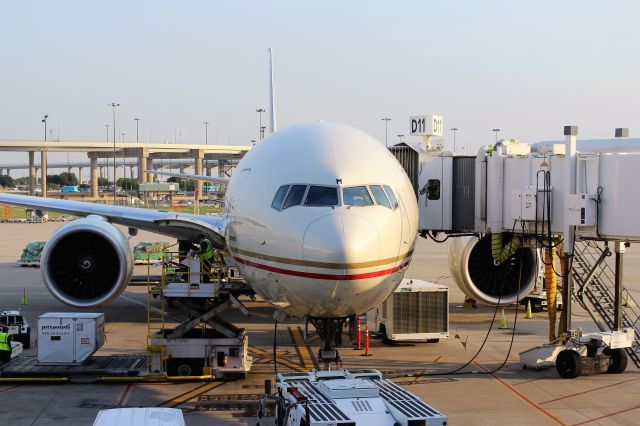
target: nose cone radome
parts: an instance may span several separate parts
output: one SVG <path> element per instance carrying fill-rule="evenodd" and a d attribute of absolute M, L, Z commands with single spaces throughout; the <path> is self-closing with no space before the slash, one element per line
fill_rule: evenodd
<path fill-rule="evenodd" d="M 310 224 L 305 233 L 303 244 L 303 257 L 309 267 L 318 272 L 318 268 L 324 269 L 326 273 L 344 274 L 353 264 L 378 260 L 380 253 L 380 241 L 379 234 L 375 226 L 367 219 L 356 214 L 350 213 L 348 214 L 330 214 L 319 219 Z"/>

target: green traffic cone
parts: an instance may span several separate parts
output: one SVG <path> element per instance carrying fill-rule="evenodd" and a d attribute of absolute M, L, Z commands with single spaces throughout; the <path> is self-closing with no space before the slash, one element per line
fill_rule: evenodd
<path fill-rule="evenodd" d="M 507 326 L 505 312 L 503 308 L 501 311 L 501 317 L 499 323 L 499 329 L 507 329 Z"/>
<path fill-rule="evenodd" d="M 23 288 L 23 293 L 21 301 L 21 305 L 27 305 L 28 303 L 26 292 L 26 288 Z"/>
<path fill-rule="evenodd" d="M 529 300 L 527 304 L 526 314 L 525 318 L 528 319 L 532 319 L 533 317 L 532 312 L 531 301 Z"/>

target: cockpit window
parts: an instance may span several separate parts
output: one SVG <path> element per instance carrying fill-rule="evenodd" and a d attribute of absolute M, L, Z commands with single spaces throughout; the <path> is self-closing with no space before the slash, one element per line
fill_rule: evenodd
<path fill-rule="evenodd" d="M 337 188 L 333 187 L 319 186 L 311 186 L 308 191 L 307 196 L 304 203 L 307 206 L 333 206 L 338 205 L 338 197 Z"/>
<path fill-rule="evenodd" d="M 385 193 L 386 193 L 388 197 L 391 202 L 393 209 L 397 208 L 398 206 L 398 202 L 392 190 L 389 186 L 384 186 Z"/>
<path fill-rule="evenodd" d="M 293 206 L 300 205 L 307 187 L 306 185 L 292 185 L 284 204 L 283 209 Z"/>
<path fill-rule="evenodd" d="M 357 186 L 353 187 L 343 188 L 343 200 L 345 205 L 360 205 L 358 206 L 372 205 L 373 201 L 366 187 L 367 186 Z"/>
<path fill-rule="evenodd" d="M 271 206 L 276 210 L 280 210 L 282 206 L 282 204 L 289 188 L 289 185 L 282 185 L 278 190 L 274 198 Z"/>
<path fill-rule="evenodd" d="M 391 209 L 391 205 L 384 191 L 380 185 L 370 185 L 369 187 L 377 204 L 385 206 Z"/>

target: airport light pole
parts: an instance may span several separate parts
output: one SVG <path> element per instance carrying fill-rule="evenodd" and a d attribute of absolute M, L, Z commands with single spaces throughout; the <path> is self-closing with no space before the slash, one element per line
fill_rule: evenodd
<path fill-rule="evenodd" d="M 113 197 L 114 205 L 116 202 L 116 178 L 117 174 L 116 163 L 116 107 L 118 107 L 121 105 L 118 103 L 112 103 L 106 105 L 112 107 L 113 115 Z"/>
<path fill-rule="evenodd" d="M 261 119 L 263 111 L 264 112 L 266 112 L 266 110 L 262 108 L 259 108 L 255 111 L 259 113 L 259 138 L 260 140 L 264 138 L 264 129 L 262 125 L 262 119 Z"/>
<path fill-rule="evenodd" d="M 108 143 L 109 139 L 109 124 L 105 124 L 106 130 L 106 140 Z"/>
<path fill-rule="evenodd" d="M 499 133 L 501 129 L 497 128 L 492 129 L 493 132 L 495 132 L 495 141 L 497 144 L 498 140 L 498 133 Z"/>
<path fill-rule="evenodd" d="M 139 118 L 134 118 L 134 119 L 136 122 L 136 143 L 140 142 L 139 141 Z"/>
<path fill-rule="evenodd" d="M 44 118 L 42 119 L 42 123 L 44 123 L 44 140 L 47 141 L 47 121 L 48 115 L 44 115 Z"/>
<path fill-rule="evenodd" d="M 453 131 L 453 152 L 455 155 L 456 149 L 456 131 L 460 129 L 454 127 L 449 130 Z"/>
<path fill-rule="evenodd" d="M 203 124 L 205 125 L 205 144 L 208 145 L 208 125 L 211 124 L 207 121 L 206 120 Z"/>
<path fill-rule="evenodd" d="M 385 146 L 388 147 L 388 122 L 392 120 L 391 119 L 387 117 L 384 117 L 380 120 L 385 121 Z"/>

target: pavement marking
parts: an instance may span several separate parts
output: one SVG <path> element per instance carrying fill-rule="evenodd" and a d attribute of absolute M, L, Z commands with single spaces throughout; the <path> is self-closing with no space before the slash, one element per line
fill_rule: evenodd
<path fill-rule="evenodd" d="M 198 396 L 206 392 L 216 388 L 220 387 L 227 382 L 209 382 L 211 383 L 206 383 L 191 390 L 177 396 L 162 403 L 157 405 L 158 407 L 173 408 Z"/>
<path fill-rule="evenodd" d="M 634 378 L 630 379 L 603 386 L 580 392 L 573 394 L 563 396 L 546 401 L 539 403 L 541 404 L 545 404 L 572 397 L 577 396 L 596 391 L 616 386 L 630 382 L 636 381 L 640 380 L 640 378 Z"/>
<path fill-rule="evenodd" d="M 129 397 L 131 393 L 132 386 L 131 382 L 124 387 L 119 396 L 117 400 L 116 405 L 118 407 L 124 407 L 128 401 Z"/>
<path fill-rule="evenodd" d="M 548 378 L 548 377 L 544 376 L 546 377 L 539 377 L 523 381 L 516 383 L 513 384 L 513 386 L 517 386 L 528 383 L 536 381 L 541 379 Z"/>
<path fill-rule="evenodd" d="M 317 367 L 315 363 L 308 345 L 304 341 L 301 334 L 301 327 L 293 327 L 289 326 L 288 329 L 295 342 L 297 351 L 299 351 L 303 366 L 307 368 Z"/>
<path fill-rule="evenodd" d="M 444 356 L 440 355 L 436 357 L 433 362 L 435 363 L 439 361 L 439 360 L 443 358 L 443 357 Z"/>
<path fill-rule="evenodd" d="M 639 408 L 640 408 L 640 405 L 626 409 L 618 411 L 599 417 L 584 421 L 579 423 L 576 423 L 572 426 L 576 426 L 585 424 L 600 420 L 606 418 L 619 414 L 635 410 Z"/>
<path fill-rule="evenodd" d="M 7 392 L 14 390 L 19 387 L 21 386 L 19 385 L 13 385 L 15 386 L 11 386 L 7 388 L 5 388 L 0 390 L 0 393 Z"/>
<path fill-rule="evenodd" d="M 545 415 L 557 423 L 561 425 L 567 425 L 567 424 L 544 409 L 539 405 L 533 401 L 528 398 L 514 387 L 503 380 L 479 363 L 474 361 L 475 365 L 489 374 L 493 378 L 523 400 L 534 408 L 541 413 Z"/>

